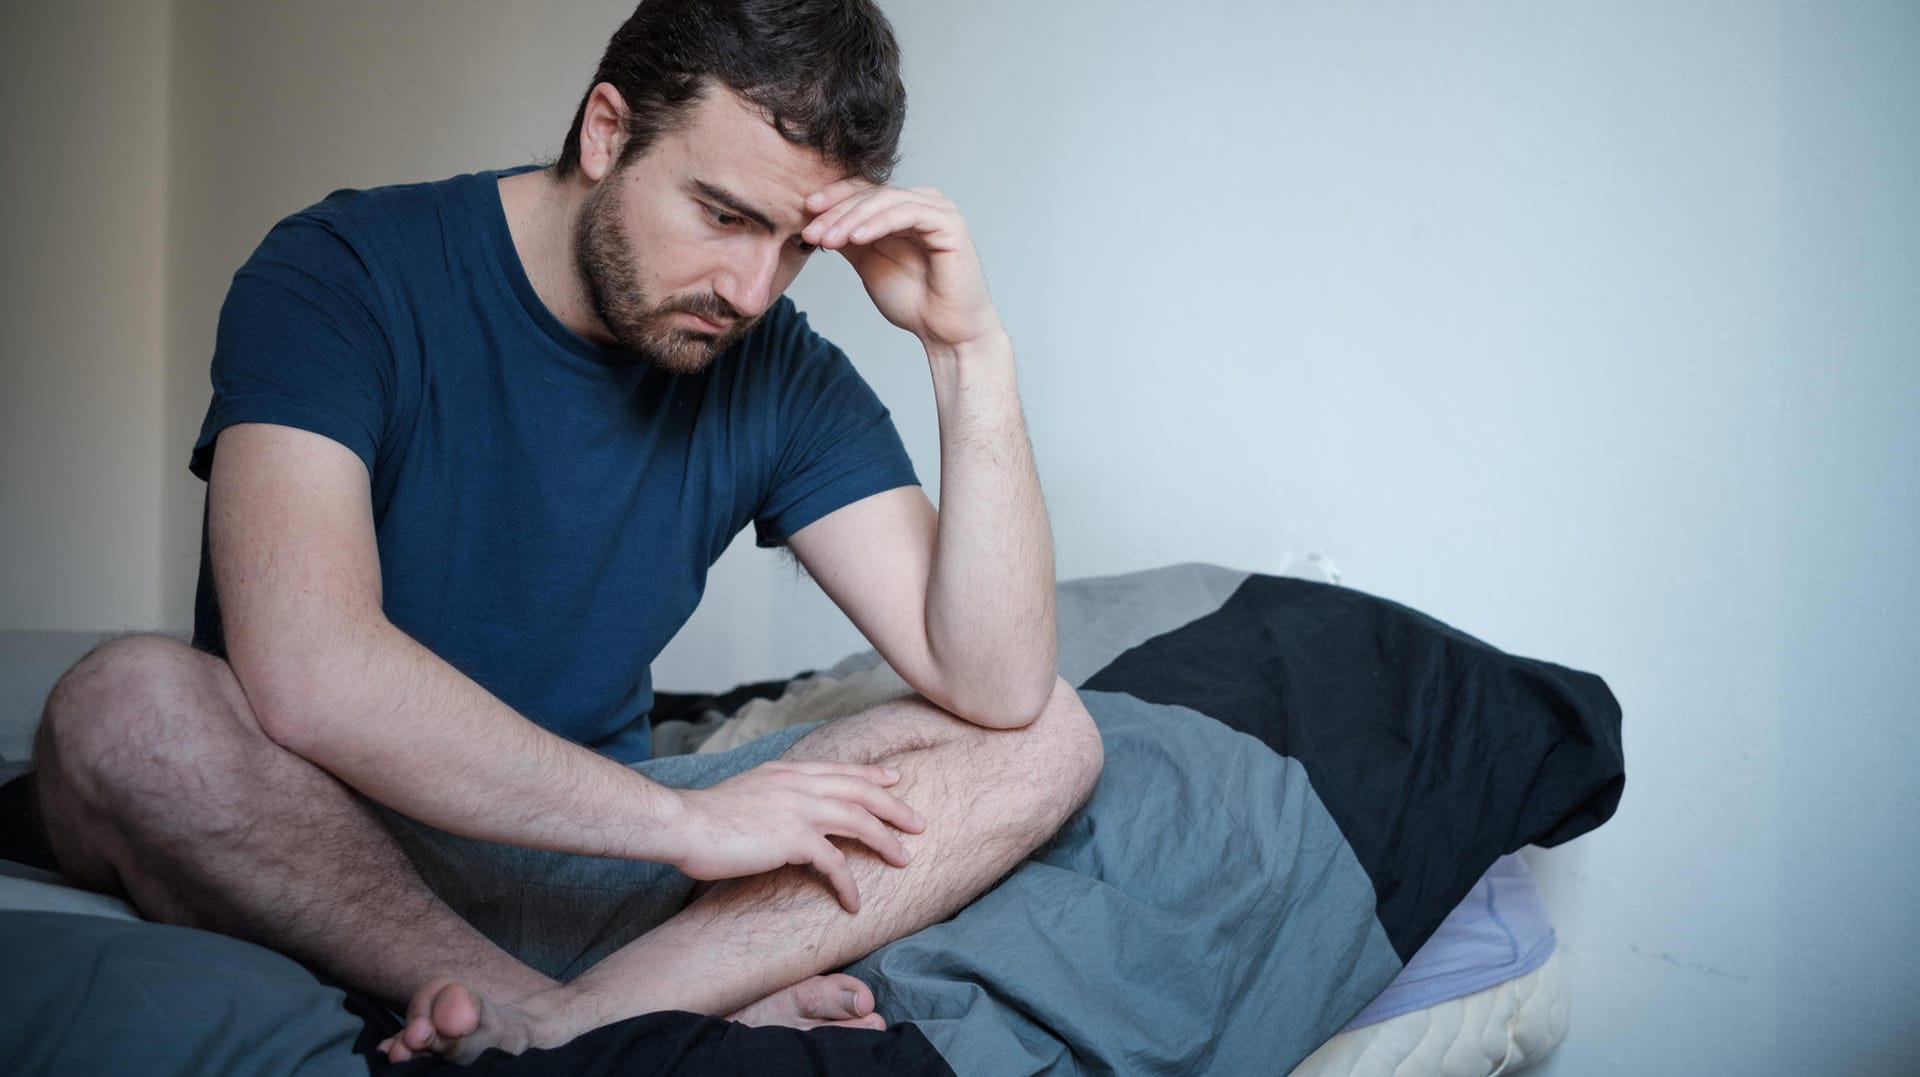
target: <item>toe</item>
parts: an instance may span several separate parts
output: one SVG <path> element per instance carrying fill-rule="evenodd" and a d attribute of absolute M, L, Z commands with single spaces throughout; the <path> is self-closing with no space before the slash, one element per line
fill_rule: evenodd
<path fill-rule="evenodd" d="M 456 1038 L 472 1034 L 479 1026 L 479 1015 L 477 1006 L 471 994 L 464 986 L 457 983 L 449 983 L 441 988 L 434 996 L 430 1010 L 432 1029 L 442 1038 Z"/>
<path fill-rule="evenodd" d="M 850 1016 L 865 1016 L 873 1014 L 876 1004 L 873 994 L 865 983 L 851 976 L 840 975 L 836 977 L 839 984 L 843 1000 L 848 1008 Z"/>
<path fill-rule="evenodd" d="M 857 1018 L 815 1022 L 812 1027 L 827 1028 L 841 1028 L 882 1031 L 887 1028 L 887 1023 L 879 1013 L 871 1013 Z"/>
<path fill-rule="evenodd" d="M 844 974 L 814 978 L 798 986 L 794 992 L 797 1008 L 802 1016 L 819 1021 L 837 1021 L 861 1018 L 873 1012 L 873 1002 L 870 991 L 858 980 Z"/>
<path fill-rule="evenodd" d="M 429 1050 L 433 1047 L 436 1039 L 434 1026 L 430 1016 L 424 1012 L 409 1017 L 408 1022 L 396 1039 L 399 1046 L 413 1052 Z"/>

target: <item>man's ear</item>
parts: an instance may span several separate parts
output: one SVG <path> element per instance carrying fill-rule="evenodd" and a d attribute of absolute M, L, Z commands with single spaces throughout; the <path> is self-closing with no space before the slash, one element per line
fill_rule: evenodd
<path fill-rule="evenodd" d="M 615 169 L 618 163 L 627 138 L 626 124 L 628 109 L 623 97 L 610 83 L 602 82 L 595 85 L 588 95 L 581 125 L 579 162 L 582 173 L 597 184 Z"/>

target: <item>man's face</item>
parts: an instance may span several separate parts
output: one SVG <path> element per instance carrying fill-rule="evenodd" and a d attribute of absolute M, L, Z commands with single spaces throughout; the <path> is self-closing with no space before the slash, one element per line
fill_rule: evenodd
<path fill-rule="evenodd" d="M 764 118 L 730 91 L 716 86 L 691 107 L 682 125 L 659 136 L 646 151 L 613 170 L 587 195 L 575 228 L 574 259 L 594 309 L 615 344 L 672 373 L 697 373 L 745 334 L 794 279 L 812 250 L 798 236 L 811 218 L 802 205 L 809 194 L 846 175 L 814 151 L 788 143 Z"/>

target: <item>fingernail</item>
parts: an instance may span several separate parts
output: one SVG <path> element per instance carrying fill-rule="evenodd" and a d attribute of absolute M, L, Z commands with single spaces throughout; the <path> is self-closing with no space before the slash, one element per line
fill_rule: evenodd
<path fill-rule="evenodd" d="M 890 780 L 897 780 L 900 775 L 896 768 L 887 767 L 882 769 L 885 777 Z"/>
<path fill-rule="evenodd" d="M 910 863 L 913 858 L 913 853 L 911 849 L 903 846 L 902 849 L 902 857 L 904 861 Z"/>
<path fill-rule="evenodd" d="M 866 238 L 868 230 L 865 227 L 854 230 L 850 238 L 856 241 L 861 241 Z"/>
<path fill-rule="evenodd" d="M 916 812 L 914 816 L 914 821 L 916 826 L 925 827 L 926 821 L 923 816 Z"/>
<path fill-rule="evenodd" d="M 848 990 L 841 991 L 842 1004 L 849 1012 L 858 1013 L 858 996 L 854 991 Z"/>

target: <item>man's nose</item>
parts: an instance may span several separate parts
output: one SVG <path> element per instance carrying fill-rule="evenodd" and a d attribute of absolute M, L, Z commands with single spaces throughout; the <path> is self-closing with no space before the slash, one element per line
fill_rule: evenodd
<path fill-rule="evenodd" d="M 772 302 L 775 281 L 779 266 L 779 246 L 774 243 L 755 243 L 751 258 L 723 273 L 717 282 L 716 293 L 734 308 L 742 318 L 752 318 L 763 312 Z"/>

